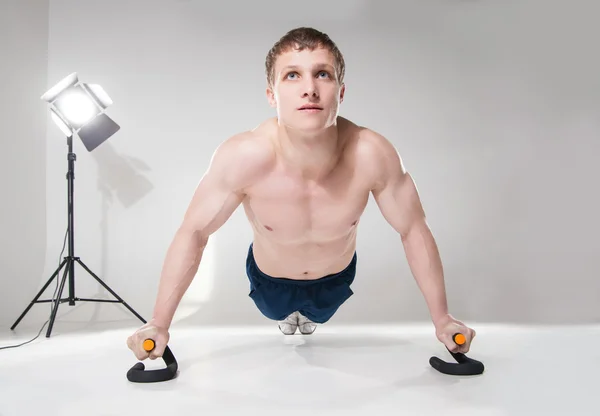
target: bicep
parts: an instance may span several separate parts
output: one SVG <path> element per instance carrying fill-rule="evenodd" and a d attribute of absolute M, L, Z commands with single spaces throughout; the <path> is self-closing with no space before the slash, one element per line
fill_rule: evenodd
<path fill-rule="evenodd" d="M 420 221 L 424 220 L 425 216 L 416 185 L 410 173 L 406 170 L 401 157 L 393 145 L 382 137 L 378 151 L 377 164 L 378 168 L 376 184 L 372 189 L 372 193 L 379 208 L 386 221 L 399 233 L 403 236 L 407 234 L 412 226 Z"/>
<path fill-rule="evenodd" d="M 240 135 L 227 140 L 216 149 L 211 159 L 210 165 L 198 184 L 185 215 L 182 227 L 199 235 L 202 239 L 206 239 L 220 228 L 229 218 L 242 202 L 244 198 L 244 187 L 256 178 L 264 164 L 264 158 L 251 147 L 246 144 L 247 137 Z"/>
<path fill-rule="evenodd" d="M 228 184 L 226 180 L 218 173 L 209 169 L 199 182 L 188 208 L 185 214 L 182 227 L 199 235 L 202 239 L 206 239 L 220 228 L 229 218 L 241 203 L 243 199 L 243 195 Z"/>
<path fill-rule="evenodd" d="M 407 171 L 393 178 L 390 178 L 383 188 L 373 191 L 374 198 L 382 214 L 387 222 L 400 234 L 404 236 L 409 232 L 411 227 L 419 221 L 424 220 L 424 213 L 416 185 L 411 175 Z"/>

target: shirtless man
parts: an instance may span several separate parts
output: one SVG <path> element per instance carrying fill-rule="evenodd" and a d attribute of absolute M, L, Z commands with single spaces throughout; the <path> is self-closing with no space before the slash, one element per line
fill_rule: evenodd
<path fill-rule="evenodd" d="M 226 140 L 215 150 L 210 165 L 201 180 L 166 255 L 152 319 L 128 338 L 127 344 L 139 360 L 160 358 L 169 340 L 169 328 L 178 305 L 196 273 L 210 236 L 220 228 L 241 204 L 254 231 L 254 239 L 248 250 L 246 269 L 250 284 L 250 296 L 262 314 L 278 323 L 283 334 L 311 334 L 318 324 L 324 324 L 353 293 L 350 288 L 356 269 L 356 237 L 359 220 L 371 193 L 385 219 L 399 234 L 413 275 L 426 301 L 438 340 L 454 352 L 468 352 L 475 332 L 448 313 L 442 266 L 436 244 L 427 223 L 414 181 L 404 167 L 398 152 L 386 138 L 371 129 L 359 126 L 337 114 L 345 93 L 343 56 L 328 35 L 311 28 L 297 28 L 284 35 L 267 54 L 266 65 L 268 103 L 277 110 L 277 117 L 265 121 L 253 130 L 234 135 Z M 143 351 L 142 344 L 147 337 L 156 340 L 155 349 L 150 353 Z M 465 335 L 467 341 L 459 348 L 451 338 L 457 331 Z"/>

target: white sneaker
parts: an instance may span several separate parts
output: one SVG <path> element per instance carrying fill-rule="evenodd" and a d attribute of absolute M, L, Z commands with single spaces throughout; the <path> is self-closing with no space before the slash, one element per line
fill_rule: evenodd
<path fill-rule="evenodd" d="M 299 327 L 301 333 L 305 335 L 307 335 L 311 334 L 316 330 L 317 324 L 312 321 L 306 317 L 299 313 L 298 314 L 298 329 Z"/>
<path fill-rule="evenodd" d="M 299 312 L 294 312 L 291 314 L 282 321 L 278 321 L 278 325 L 281 332 L 286 335 L 294 335 L 298 327 L 298 320 Z"/>

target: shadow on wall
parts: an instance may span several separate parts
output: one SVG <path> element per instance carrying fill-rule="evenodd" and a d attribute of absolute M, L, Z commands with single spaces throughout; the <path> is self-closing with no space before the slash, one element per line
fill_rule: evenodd
<path fill-rule="evenodd" d="M 102 210 L 100 226 L 101 230 L 100 266 L 99 277 L 120 296 L 123 297 L 118 288 L 112 286 L 107 277 L 108 271 L 109 213 L 109 209 L 116 201 L 124 207 L 129 208 L 141 200 L 153 190 L 154 186 L 145 175 L 151 168 L 143 160 L 120 153 L 108 142 L 107 141 L 90 153 L 97 164 L 97 186 L 102 198 Z M 88 321 L 90 325 L 96 323 L 100 318 L 102 303 L 95 303 L 92 315 Z M 100 298 L 115 299 L 106 291 L 98 284 L 94 298 Z M 127 311 L 123 319 L 131 319 L 132 315 Z M 125 298 L 125 302 L 129 301 Z"/>
<path fill-rule="evenodd" d="M 109 142 L 106 142 L 90 153 L 97 162 L 98 170 L 98 188 L 103 197 L 103 202 L 108 205 L 112 204 L 115 198 L 126 208 L 130 207 L 152 191 L 153 187 L 152 183 L 142 174 L 151 170 L 149 166 L 141 160 L 127 155 L 119 154 Z"/>

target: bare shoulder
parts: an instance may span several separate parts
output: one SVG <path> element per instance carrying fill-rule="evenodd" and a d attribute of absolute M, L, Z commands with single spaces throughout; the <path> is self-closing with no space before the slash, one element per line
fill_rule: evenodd
<path fill-rule="evenodd" d="M 274 156 L 274 150 L 271 142 L 263 135 L 253 130 L 238 133 L 224 140 L 217 148 L 214 153 L 213 158 L 227 159 L 229 163 L 237 162 L 245 166 L 247 165 L 252 168 L 261 166 L 268 163 Z"/>
<path fill-rule="evenodd" d="M 361 173 L 367 176 L 372 183 L 372 189 L 381 188 L 392 177 L 398 178 L 406 173 L 399 151 L 389 139 L 382 134 L 372 129 L 354 124 L 352 124 L 348 129 L 352 138 L 351 147 L 355 149 L 353 153 L 357 164 L 360 168 Z"/>
<path fill-rule="evenodd" d="M 272 142 L 264 132 L 258 129 L 255 129 L 235 134 L 223 141 L 215 150 L 210 163 L 209 171 L 222 179 L 230 187 L 239 192 L 270 171 L 276 162 L 275 151 Z"/>
<path fill-rule="evenodd" d="M 382 134 L 371 129 L 363 127 L 359 134 L 359 141 L 358 145 L 359 155 L 369 161 L 376 162 L 386 162 L 388 161 L 395 162 L 399 156 L 399 152 L 390 140 Z"/>

